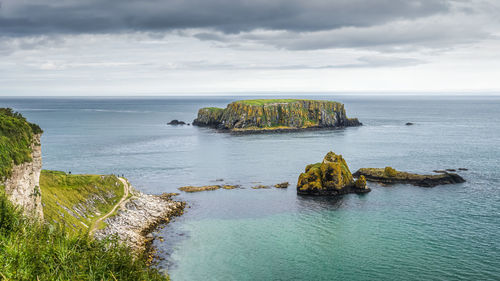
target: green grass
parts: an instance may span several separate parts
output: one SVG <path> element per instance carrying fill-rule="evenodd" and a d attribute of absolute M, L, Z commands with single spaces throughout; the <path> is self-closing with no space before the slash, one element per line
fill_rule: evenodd
<path fill-rule="evenodd" d="M 2 182 L 5 178 L 9 177 L 12 171 L 13 165 L 18 165 L 32 160 L 31 155 L 31 145 L 35 134 L 43 133 L 38 125 L 27 122 L 25 118 L 19 113 L 15 112 L 8 108 L 0 108 L 0 179 Z"/>
<path fill-rule="evenodd" d="M 122 197 L 124 193 L 123 184 L 116 176 L 110 175 L 71 175 L 63 172 L 43 170 L 40 177 L 40 185 L 42 193 L 42 201 L 45 220 L 50 223 L 56 224 L 60 223 L 65 225 L 69 233 L 73 233 L 86 232 L 98 218 L 110 211 L 113 207 Z"/>
<path fill-rule="evenodd" d="M 225 109 L 222 108 L 214 107 L 205 107 L 207 108 L 202 108 L 211 112 L 217 111 L 221 111 Z"/>
<path fill-rule="evenodd" d="M 314 101 L 332 103 L 336 103 L 338 102 L 323 100 L 316 100 L 296 99 L 254 99 L 250 100 L 242 100 L 234 102 L 235 103 L 239 103 L 249 105 L 262 106 L 262 105 L 278 103 L 292 103 L 300 101 Z"/>
<path fill-rule="evenodd" d="M 300 101 L 299 99 L 254 99 L 252 100 L 242 100 L 234 102 L 248 105 L 259 105 L 259 106 L 267 104 L 278 103 L 290 103 Z"/>
<path fill-rule="evenodd" d="M 147 265 L 145 255 L 135 258 L 129 249 L 122 245 L 115 238 L 102 241 L 95 240 L 84 234 L 69 234 L 65 228 L 41 223 L 29 219 L 24 216 L 19 208 L 14 206 L 4 195 L 0 195 L 0 280 L 169 280 L 168 276 L 162 274 Z"/>

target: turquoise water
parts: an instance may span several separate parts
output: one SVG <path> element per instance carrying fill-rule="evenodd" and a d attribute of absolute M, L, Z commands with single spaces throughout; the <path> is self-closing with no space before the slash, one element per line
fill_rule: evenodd
<path fill-rule="evenodd" d="M 174 280 L 500 280 L 500 275 L 500 124 L 500 97 L 386 97 L 341 96 L 327 98 L 345 103 L 349 117 L 358 117 L 366 126 L 341 130 L 236 136 L 190 126 L 172 127 L 164 125 L 173 118 L 192 122 L 199 107 L 224 105 L 237 98 L 136 98 L 132 99 L 86 98 L 0 99 L 0 105 L 13 107 L 46 130 L 42 139 L 44 168 L 84 173 L 123 173 L 139 189 L 150 193 L 173 192 L 180 186 L 214 184 L 219 177 L 229 184 L 241 184 L 245 189 L 215 191 L 180 195 L 190 206 L 185 215 L 158 232 L 166 242 L 155 241 L 164 259 L 157 266 L 168 270 Z M 344 155 L 352 171 L 362 167 L 383 167 L 389 165 L 402 170 L 428 173 L 435 169 L 466 167 L 470 170 L 460 174 L 468 181 L 464 184 L 441 186 L 430 189 L 401 185 L 387 187 L 371 184 L 372 192 L 364 195 L 349 195 L 339 198 L 317 198 L 296 196 L 294 187 L 299 174 L 307 164 L 320 161 L 329 149 Z M 287 190 L 254 190 L 249 187 L 258 184 L 274 184 L 288 180 L 293 185 Z M 415 126 L 405 126 L 405 122 L 414 122 Z"/>

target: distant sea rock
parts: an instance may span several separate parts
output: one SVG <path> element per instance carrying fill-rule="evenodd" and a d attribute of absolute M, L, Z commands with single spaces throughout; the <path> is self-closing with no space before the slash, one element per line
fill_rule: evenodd
<path fill-rule="evenodd" d="M 462 177 L 457 174 L 444 171 L 436 171 L 442 173 L 437 175 L 423 175 L 405 172 L 398 171 L 390 167 L 384 168 L 362 168 L 355 172 L 353 176 L 364 176 L 367 181 L 377 182 L 387 184 L 395 184 L 397 183 L 410 184 L 423 187 L 433 187 L 438 185 L 462 183 L 466 181 Z"/>
<path fill-rule="evenodd" d="M 310 129 L 316 129 L 339 128 L 351 126 L 358 126 L 362 125 L 357 118 L 348 118 L 343 104 L 332 101 L 309 100 L 293 99 L 262 99 L 258 100 L 249 100 L 237 101 L 229 104 L 225 109 L 213 107 L 199 109 L 197 118 L 193 121 L 193 125 L 208 127 L 234 132 L 247 133 L 287 131 Z"/>
<path fill-rule="evenodd" d="M 171 125 L 185 125 L 187 124 L 183 121 L 180 121 L 176 119 L 173 120 L 166 124 Z"/>
<path fill-rule="evenodd" d="M 366 181 L 364 177 L 361 176 L 355 181 L 342 155 L 338 155 L 333 152 L 328 152 L 321 163 L 311 164 L 306 167 L 304 172 L 299 177 L 297 185 L 297 193 L 305 195 L 341 195 L 351 193 L 366 193 L 371 191 L 366 185 Z"/>

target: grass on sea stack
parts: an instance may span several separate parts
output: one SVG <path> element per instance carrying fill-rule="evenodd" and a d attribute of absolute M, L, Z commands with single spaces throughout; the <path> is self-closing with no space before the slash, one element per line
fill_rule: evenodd
<path fill-rule="evenodd" d="M 325 100 L 316 100 L 296 99 L 254 99 L 250 100 L 240 100 L 233 103 L 237 103 L 249 105 L 260 106 L 270 104 L 288 103 L 292 103 L 302 101 L 311 101 L 322 102 L 333 103 L 337 103 L 337 102 Z"/>
<path fill-rule="evenodd" d="M 234 102 L 248 105 L 253 105 L 260 106 L 268 104 L 283 103 L 290 103 L 295 102 L 300 100 L 298 99 L 255 99 L 251 100 L 242 100 Z"/>

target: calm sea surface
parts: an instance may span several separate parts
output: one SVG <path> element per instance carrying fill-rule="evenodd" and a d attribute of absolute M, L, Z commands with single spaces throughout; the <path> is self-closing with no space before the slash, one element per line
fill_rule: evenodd
<path fill-rule="evenodd" d="M 214 106 L 223 107 L 237 97 L 188 98 L 0 98 L 0 107 L 13 107 L 45 130 L 42 140 L 43 168 L 81 173 L 107 173 L 124 174 L 138 190 L 151 193 L 175 192 L 179 186 L 216 184 L 216 179 L 224 179 L 224 183 L 242 185 L 243 189 L 217 191 L 180 195 L 190 206 L 185 215 L 158 232 L 166 242 L 155 242 L 164 258 L 158 266 L 167 269 L 173 281 L 188 280 L 500 280 L 500 97 L 395 97 L 331 96 L 318 98 L 336 100 L 345 103 L 348 115 L 359 118 L 366 126 L 338 130 L 237 136 L 191 126 L 175 127 L 165 126 L 172 118 L 192 122 L 199 107 Z M 307 164 L 317 162 L 330 150 L 343 155 L 353 172 L 359 168 L 392 166 L 401 170 L 430 173 L 434 169 L 465 167 L 470 170 L 460 174 L 468 181 L 464 184 L 441 186 L 430 189 L 404 185 L 385 187 L 370 183 L 373 192 L 363 195 L 349 195 L 339 198 L 314 198 L 296 196 L 295 185 L 299 174 Z M 250 187 L 259 184 L 274 184 L 288 180 L 292 186 L 286 190 L 254 190 Z M 405 126 L 405 122 L 414 122 L 415 126 Z"/>

